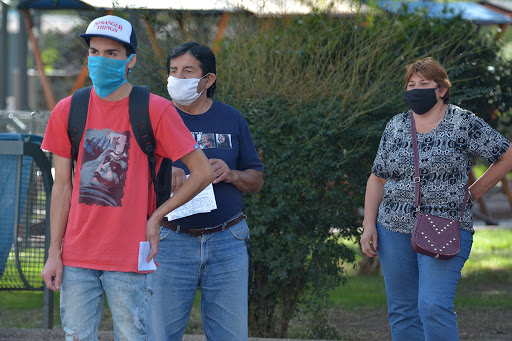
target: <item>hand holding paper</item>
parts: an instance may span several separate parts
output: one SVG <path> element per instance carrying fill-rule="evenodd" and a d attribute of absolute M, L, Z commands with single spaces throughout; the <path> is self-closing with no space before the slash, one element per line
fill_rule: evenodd
<path fill-rule="evenodd" d="M 151 271 L 156 270 L 156 265 L 153 258 L 149 261 L 151 262 L 147 262 L 148 255 L 149 255 L 151 250 L 150 243 L 147 241 L 142 241 L 144 242 L 140 242 L 139 250 L 138 263 L 138 270 L 141 271 Z"/>

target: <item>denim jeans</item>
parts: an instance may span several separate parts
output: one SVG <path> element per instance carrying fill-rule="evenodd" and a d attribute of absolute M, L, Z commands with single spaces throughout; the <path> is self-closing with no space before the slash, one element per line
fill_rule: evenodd
<path fill-rule="evenodd" d="M 78 340 L 83 341 L 98 340 L 98 328 L 100 324 L 104 298 L 106 293 L 113 320 L 115 340 L 142 341 L 146 339 L 146 330 L 145 321 L 151 290 L 150 277 L 146 274 L 127 272 L 104 271 L 64 266 L 61 287 L 60 304 L 61 318 L 67 341 Z"/>
<path fill-rule="evenodd" d="M 457 256 L 449 260 L 440 260 L 413 252 L 411 245 L 411 235 L 389 231 L 381 225 L 377 223 L 378 239 L 378 254 L 384 276 L 388 306 L 388 316 L 390 323 L 393 341 L 454 341 L 459 340 L 459 336 L 456 318 L 456 314 L 453 310 L 456 288 L 464 265 L 470 254 L 473 237 L 471 233 L 464 230 L 460 230 L 461 244 L 460 251 Z"/>
<path fill-rule="evenodd" d="M 201 309 L 204 332 L 207 340 L 218 341 L 239 341 L 248 340 L 248 256 L 245 240 L 250 235 L 247 223 L 243 220 L 226 230 L 194 237 L 184 233 L 180 233 L 161 227 L 159 252 L 156 258 L 158 268 L 152 275 L 154 292 L 151 298 L 151 308 L 149 313 L 148 340 L 153 341 L 167 340 L 181 341 L 190 315 L 197 287 L 201 288 Z"/>

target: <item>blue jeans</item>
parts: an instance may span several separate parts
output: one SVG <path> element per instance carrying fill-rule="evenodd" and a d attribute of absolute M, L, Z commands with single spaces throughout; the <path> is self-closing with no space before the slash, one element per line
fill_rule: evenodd
<path fill-rule="evenodd" d="M 204 332 L 207 340 L 237 341 L 248 340 L 248 256 L 245 239 L 249 237 L 249 229 L 244 219 L 243 220 L 226 230 L 204 235 L 199 237 L 193 237 L 185 233 L 179 233 L 162 227 L 160 237 L 159 252 L 156 258 L 158 268 L 152 275 L 154 290 L 150 305 L 148 333 L 148 340 L 166 340 L 181 341 L 191 312 L 197 287 L 201 287 L 201 309 Z"/>
<path fill-rule="evenodd" d="M 149 276 L 145 274 L 126 272 L 104 271 L 64 266 L 61 287 L 60 304 L 61 318 L 67 341 L 78 340 L 83 341 L 98 340 L 98 330 L 100 323 L 105 294 L 107 298 L 113 319 L 115 340 L 142 341 L 146 339 L 145 317 L 147 312 L 151 288 Z"/>
<path fill-rule="evenodd" d="M 471 232 L 460 230 L 461 242 L 461 248 L 457 256 L 449 260 L 440 260 L 413 252 L 411 245 L 411 235 L 389 231 L 381 225 L 377 223 L 378 239 L 378 254 L 384 276 L 388 306 L 388 317 L 390 322 L 392 338 L 395 341 L 454 341 L 459 340 L 459 336 L 456 318 L 456 314 L 453 310 L 456 288 L 464 265 L 470 254 L 473 238 Z"/>

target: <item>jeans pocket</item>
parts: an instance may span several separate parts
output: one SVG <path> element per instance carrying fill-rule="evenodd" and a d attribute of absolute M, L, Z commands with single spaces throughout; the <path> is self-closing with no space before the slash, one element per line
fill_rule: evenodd
<path fill-rule="evenodd" d="M 247 224 L 245 219 L 228 229 L 228 230 L 233 236 L 235 238 L 239 240 L 244 240 L 248 238 L 249 238 L 249 228 Z"/>
<path fill-rule="evenodd" d="M 172 230 L 171 230 L 165 227 L 161 226 L 160 227 L 160 236 L 159 240 L 162 241 L 167 238 L 170 234 Z"/>
<path fill-rule="evenodd" d="M 467 260 L 468 259 L 471 252 L 473 241 L 473 236 L 471 232 L 465 230 L 461 230 L 460 233 L 461 244 L 461 248 L 459 253 L 458 256 L 462 257 Z"/>

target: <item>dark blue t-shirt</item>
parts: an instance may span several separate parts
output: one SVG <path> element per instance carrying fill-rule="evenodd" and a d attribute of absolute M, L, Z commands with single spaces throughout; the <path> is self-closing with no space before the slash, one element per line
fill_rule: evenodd
<path fill-rule="evenodd" d="M 263 171 L 263 165 L 256 151 L 246 120 L 239 111 L 230 106 L 214 100 L 210 110 L 200 115 L 191 115 L 177 109 L 185 124 L 191 132 L 208 159 L 222 159 L 230 169 L 242 171 L 248 169 Z M 207 213 L 202 213 L 172 221 L 184 228 L 201 228 L 215 226 L 223 223 L 230 219 L 243 210 L 244 206 L 242 193 L 232 184 L 223 182 L 213 185 L 216 199 L 217 209 Z M 189 170 L 181 161 L 177 161 L 174 166 L 184 169 L 186 174 L 189 174 Z"/>

